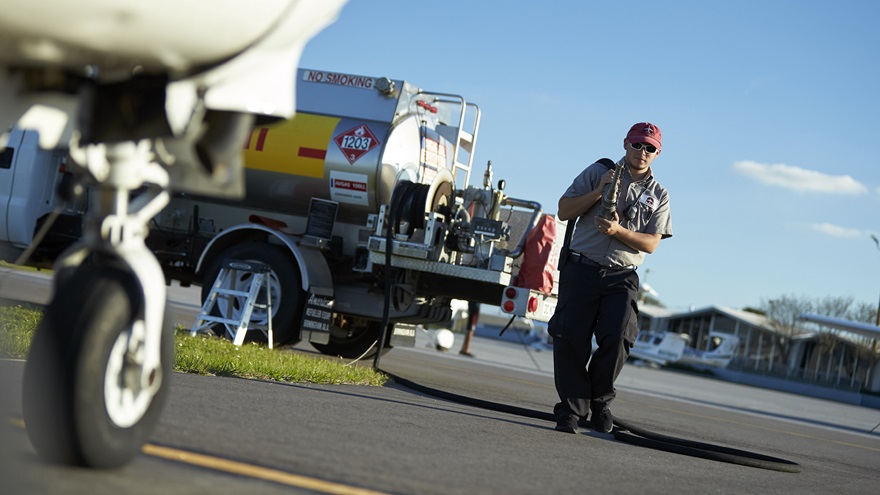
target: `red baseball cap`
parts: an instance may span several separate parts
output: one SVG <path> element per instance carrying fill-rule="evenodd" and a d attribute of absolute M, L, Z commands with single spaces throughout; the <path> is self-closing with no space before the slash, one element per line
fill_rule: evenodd
<path fill-rule="evenodd" d="M 662 148 L 661 142 L 662 136 L 660 129 L 656 125 L 646 122 L 641 122 L 632 126 L 626 137 L 627 142 L 631 143 L 648 143 L 653 145 L 660 149 Z"/>

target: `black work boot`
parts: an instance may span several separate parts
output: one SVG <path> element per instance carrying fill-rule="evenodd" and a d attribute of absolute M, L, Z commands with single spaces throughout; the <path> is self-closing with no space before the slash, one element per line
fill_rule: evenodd
<path fill-rule="evenodd" d="M 579 434 L 578 425 L 578 420 L 577 416 L 570 415 L 566 417 L 558 420 L 554 429 L 557 431 L 574 434 Z"/>
<path fill-rule="evenodd" d="M 590 406 L 591 410 L 591 415 L 590 420 L 593 430 L 604 433 L 610 433 L 613 428 L 613 418 L 610 410 L 607 404 L 595 401 L 593 401 Z"/>

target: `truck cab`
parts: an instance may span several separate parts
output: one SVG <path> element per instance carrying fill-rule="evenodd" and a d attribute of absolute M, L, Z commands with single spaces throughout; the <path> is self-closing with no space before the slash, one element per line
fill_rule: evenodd
<path fill-rule="evenodd" d="M 64 149 L 44 150 L 39 147 L 39 132 L 14 128 L 9 132 L 7 141 L 0 154 L 0 242 L 3 246 L 4 257 L 12 261 L 30 245 L 50 217 L 56 217 L 36 247 L 34 255 L 37 262 L 50 261 L 82 235 L 81 220 L 85 209 L 84 200 L 72 205 L 63 205 L 56 193 L 72 184 L 72 174 L 66 170 L 67 153 Z"/>

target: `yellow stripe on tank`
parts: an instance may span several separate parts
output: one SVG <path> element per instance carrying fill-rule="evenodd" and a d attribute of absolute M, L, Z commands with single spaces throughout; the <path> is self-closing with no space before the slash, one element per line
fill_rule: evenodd
<path fill-rule="evenodd" d="M 331 140 L 334 131 L 340 120 L 339 118 L 300 113 L 292 119 L 273 125 L 255 127 L 245 146 L 244 156 L 246 167 L 252 169 L 317 178 L 324 178 L 324 159 L 329 146 L 333 144 Z"/>

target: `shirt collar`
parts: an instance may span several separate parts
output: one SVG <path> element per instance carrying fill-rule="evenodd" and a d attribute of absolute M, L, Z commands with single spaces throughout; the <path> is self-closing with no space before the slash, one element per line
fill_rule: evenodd
<path fill-rule="evenodd" d="M 638 183 L 649 184 L 652 179 L 653 181 L 653 169 L 649 166 L 647 173 L 641 180 L 635 181 L 631 174 L 629 165 L 626 161 L 624 155 L 616 164 L 623 164 L 626 172 L 626 176 L 631 183 Z"/>

